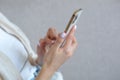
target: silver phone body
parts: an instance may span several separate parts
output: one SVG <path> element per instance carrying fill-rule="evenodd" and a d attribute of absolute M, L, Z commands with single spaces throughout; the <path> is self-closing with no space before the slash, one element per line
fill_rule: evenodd
<path fill-rule="evenodd" d="M 69 21 L 64 31 L 67 35 L 68 34 L 72 27 L 73 26 L 75 25 L 78 20 L 80 16 L 83 11 L 82 9 L 79 9 L 75 11 Z M 64 47 L 63 46 L 65 42 L 65 40 L 64 40 L 60 47 Z"/>
<path fill-rule="evenodd" d="M 73 14 L 66 27 L 64 31 L 65 33 L 69 33 L 69 31 L 70 31 L 72 26 L 75 25 L 78 20 L 80 16 L 83 11 L 82 9 L 77 9 L 79 10 L 76 10 Z"/>

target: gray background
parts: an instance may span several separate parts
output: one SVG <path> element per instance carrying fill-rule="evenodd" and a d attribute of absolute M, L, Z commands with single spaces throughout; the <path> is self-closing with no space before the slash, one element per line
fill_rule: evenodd
<path fill-rule="evenodd" d="M 55 27 L 59 32 L 63 31 L 73 11 L 79 8 L 83 8 L 84 10 L 83 14 L 81 16 L 77 25 L 78 27 L 76 32 L 76 36 L 78 40 L 79 45 L 77 50 L 73 57 L 66 62 L 61 68 L 65 80 L 120 80 L 120 0 L 0 0 L 0 11 L 6 15 L 9 19 L 20 27 L 26 34 L 30 40 L 32 46 L 34 50 L 36 50 L 35 48 L 37 44 L 39 39 L 44 36 L 46 32 L 49 27 Z"/>

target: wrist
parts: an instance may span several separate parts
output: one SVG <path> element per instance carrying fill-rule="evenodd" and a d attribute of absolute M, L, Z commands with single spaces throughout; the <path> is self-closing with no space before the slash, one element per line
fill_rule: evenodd
<path fill-rule="evenodd" d="M 42 68 L 36 79 L 37 80 L 50 80 L 53 75 L 55 72 L 55 70 L 54 70 L 50 67 L 44 64 L 42 67 Z"/>
<path fill-rule="evenodd" d="M 42 69 L 46 71 L 52 73 L 50 74 L 55 74 L 53 73 L 57 71 L 56 70 L 50 66 L 46 65 L 48 64 L 43 64 Z"/>

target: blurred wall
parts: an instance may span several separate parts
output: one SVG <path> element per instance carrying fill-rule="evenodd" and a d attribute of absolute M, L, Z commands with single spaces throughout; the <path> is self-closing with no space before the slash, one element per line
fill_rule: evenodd
<path fill-rule="evenodd" d="M 120 0 L 0 0 L 0 11 L 5 14 L 8 18 L 22 29 L 26 34 L 30 40 L 32 46 L 34 50 L 36 50 L 36 46 L 38 42 L 38 40 L 44 36 L 46 32 L 49 27 L 55 27 L 59 32 L 63 31 L 73 12 L 74 11 L 79 8 L 83 8 L 85 10 L 84 11 L 79 20 L 77 25 L 76 38 L 77 36 L 79 46 L 76 52 L 71 59 L 70 59 L 62 66 L 60 70 L 62 71 L 65 80 L 120 80 Z"/>

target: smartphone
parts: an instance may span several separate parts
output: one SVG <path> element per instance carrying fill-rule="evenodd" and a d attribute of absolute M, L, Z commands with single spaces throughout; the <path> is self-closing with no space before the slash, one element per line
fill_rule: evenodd
<path fill-rule="evenodd" d="M 65 33 L 69 33 L 69 32 L 71 29 L 73 25 L 75 25 L 78 20 L 80 16 L 83 11 L 81 8 L 77 10 L 73 13 L 73 14 L 66 27 L 64 31 Z"/>
<path fill-rule="evenodd" d="M 72 27 L 72 26 L 76 25 L 76 23 L 78 20 L 80 16 L 83 11 L 81 8 L 77 10 L 73 13 L 73 14 L 68 23 L 64 31 L 67 35 L 68 34 Z M 61 47 L 64 45 L 65 41 L 65 39 L 61 45 Z"/>

